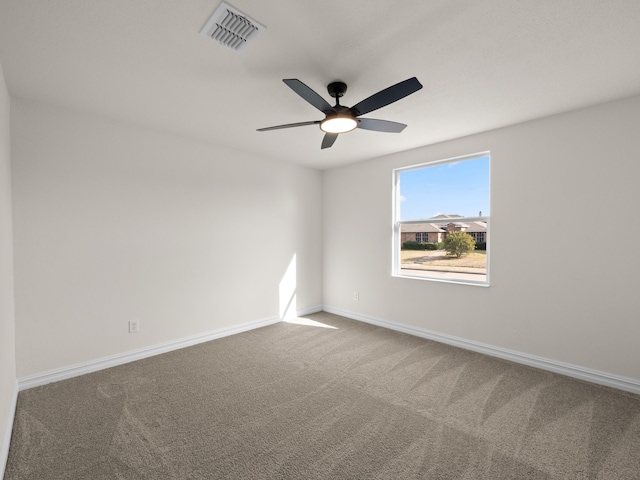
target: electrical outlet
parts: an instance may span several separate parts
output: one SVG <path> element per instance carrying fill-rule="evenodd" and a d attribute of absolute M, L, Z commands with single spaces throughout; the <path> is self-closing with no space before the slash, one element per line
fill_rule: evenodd
<path fill-rule="evenodd" d="M 353 298 L 355 301 L 359 301 L 359 292 L 355 292 L 354 291 Z"/>
<path fill-rule="evenodd" d="M 129 333 L 138 333 L 139 329 L 139 320 L 130 320 L 129 323 Z"/>

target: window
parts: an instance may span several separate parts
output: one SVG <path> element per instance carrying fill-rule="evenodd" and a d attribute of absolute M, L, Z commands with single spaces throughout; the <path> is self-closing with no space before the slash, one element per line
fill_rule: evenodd
<path fill-rule="evenodd" d="M 485 241 L 485 233 L 483 232 L 468 232 L 471 237 L 472 235 L 472 237 L 476 243 L 486 242 Z"/>
<path fill-rule="evenodd" d="M 489 184 L 490 155 L 488 151 L 483 153 L 417 165 L 394 170 L 394 204 L 393 276 L 489 286 L 490 198 Z M 409 250 L 416 247 L 416 242 L 430 242 L 435 250 Z M 454 251 L 444 247 L 458 241 L 466 246 Z M 412 237 L 416 239 L 413 244 L 403 245 Z"/>

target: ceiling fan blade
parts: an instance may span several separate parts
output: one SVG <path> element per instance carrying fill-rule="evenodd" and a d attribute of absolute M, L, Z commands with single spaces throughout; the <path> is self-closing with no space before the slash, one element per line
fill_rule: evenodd
<path fill-rule="evenodd" d="M 421 89 L 422 86 L 415 76 L 385 89 L 369 97 L 350 108 L 355 116 L 360 116 L 383 107 L 399 100 Z"/>
<path fill-rule="evenodd" d="M 324 137 L 321 145 L 321 149 L 330 148 L 335 142 L 338 136 L 338 134 L 332 133 L 326 133 Z"/>
<path fill-rule="evenodd" d="M 405 124 L 389 121 L 376 119 L 362 118 L 358 118 L 358 128 L 362 129 L 375 131 L 382 132 L 394 133 L 398 133 L 402 132 L 407 125 Z"/>
<path fill-rule="evenodd" d="M 320 120 L 316 121 L 300 122 L 296 123 L 286 124 L 275 126 L 268 127 L 257 129 L 257 131 L 267 131 L 281 129 L 297 127 L 301 126 L 314 125 L 320 124 Z"/>
<path fill-rule="evenodd" d="M 324 113 L 334 110 L 333 108 L 328 102 L 312 89 L 298 79 L 283 79 L 283 82 L 286 84 L 300 96 L 313 106 Z"/>

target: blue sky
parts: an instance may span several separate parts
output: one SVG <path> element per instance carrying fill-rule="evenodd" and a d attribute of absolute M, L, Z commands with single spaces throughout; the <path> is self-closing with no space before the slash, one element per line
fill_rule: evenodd
<path fill-rule="evenodd" d="M 401 220 L 413 220 L 429 218 L 439 214 L 456 214 L 464 216 L 477 216 L 481 210 L 484 217 L 490 215 L 489 206 L 489 155 L 485 156 L 456 162 L 441 164 L 419 169 L 400 172 L 400 180 Z"/>

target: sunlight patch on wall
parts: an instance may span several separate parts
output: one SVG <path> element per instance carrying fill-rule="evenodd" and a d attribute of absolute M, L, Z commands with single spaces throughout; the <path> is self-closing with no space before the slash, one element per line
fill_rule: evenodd
<path fill-rule="evenodd" d="M 296 254 L 294 254 L 279 285 L 279 315 L 281 320 L 289 319 L 297 317 L 296 295 L 297 282 L 296 271 Z"/>

